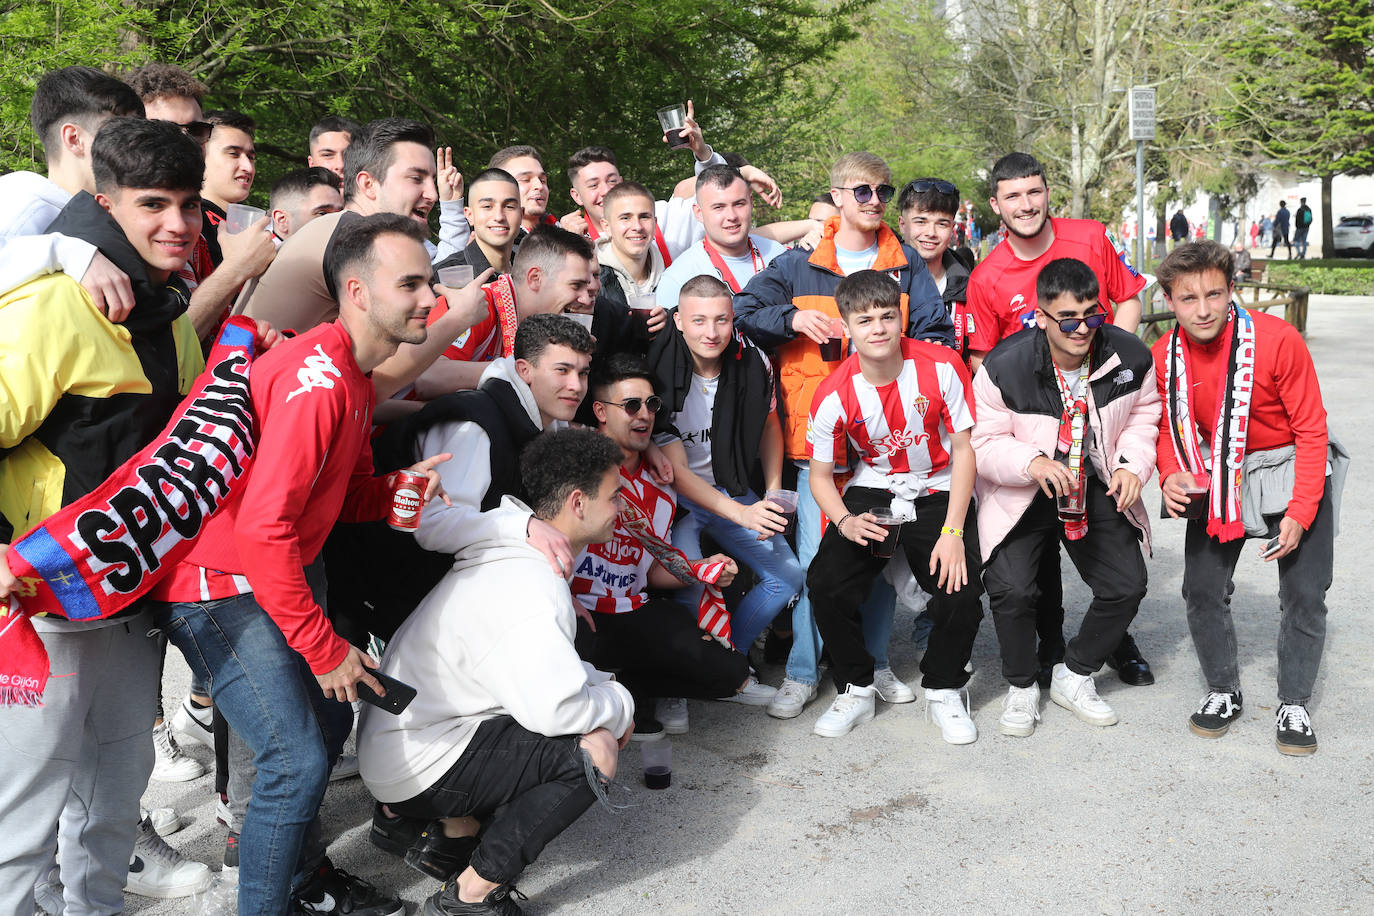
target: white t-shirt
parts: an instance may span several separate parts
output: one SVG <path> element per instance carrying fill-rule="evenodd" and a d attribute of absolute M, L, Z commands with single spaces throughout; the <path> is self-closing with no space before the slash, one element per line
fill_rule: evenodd
<path fill-rule="evenodd" d="M 868 248 L 861 251 L 852 251 L 836 245 L 836 259 L 838 265 L 845 276 L 870 268 L 876 261 L 878 253 L 878 245 L 876 239 L 874 244 Z"/>
<path fill-rule="evenodd" d="M 719 377 L 707 379 L 693 372 L 691 379 L 691 387 L 684 400 L 683 409 L 674 415 L 673 422 L 680 434 L 687 458 L 689 469 L 711 485 L 715 485 L 712 467 L 711 431 L 715 400 Z"/>

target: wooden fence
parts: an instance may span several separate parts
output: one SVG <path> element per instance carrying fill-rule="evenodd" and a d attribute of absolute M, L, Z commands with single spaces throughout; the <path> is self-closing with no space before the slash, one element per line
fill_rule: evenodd
<path fill-rule="evenodd" d="M 1278 307 L 1284 308 L 1283 317 L 1305 336 L 1305 331 L 1310 290 L 1308 288 L 1271 283 L 1242 281 L 1235 284 L 1237 303 L 1246 308 L 1265 312 Z M 1153 284 L 1144 291 L 1144 300 L 1150 310 L 1142 316 L 1139 335 L 1149 345 L 1174 327 L 1173 315 L 1164 303 L 1162 291 L 1157 284 Z"/>

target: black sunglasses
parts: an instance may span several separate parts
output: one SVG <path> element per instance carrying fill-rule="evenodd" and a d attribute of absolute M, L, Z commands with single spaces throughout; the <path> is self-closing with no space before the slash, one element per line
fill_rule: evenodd
<path fill-rule="evenodd" d="M 923 193 L 934 190 L 940 193 L 958 196 L 958 188 L 953 184 L 944 180 L 932 179 L 918 179 L 910 182 L 908 188 L 917 193 Z"/>
<path fill-rule="evenodd" d="M 866 184 L 853 187 L 842 187 L 837 189 L 850 191 L 858 203 L 863 204 L 869 202 L 875 194 L 881 203 L 886 204 L 895 195 L 895 189 L 892 185 L 882 184 L 875 186 Z"/>
<path fill-rule="evenodd" d="M 663 404 L 661 397 L 654 395 L 646 399 L 635 397 L 628 398 L 621 402 L 616 402 L 600 400 L 599 403 L 621 407 L 628 414 L 632 416 L 638 414 L 643 407 L 647 407 L 651 415 L 659 411 Z"/>
<path fill-rule="evenodd" d="M 1100 327 L 1106 322 L 1107 315 L 1101 311 L 1086 316 L 1063 319 L 1056 319 L 1042 308 L 1041 312 L 1052 321 L 1057 323 L 1061 331 L 1067 334 L 1077 331 L 1081 322 L 1091 331 Z"/>
<path fill-rule="evenodd" d="M 206 121 L 192 121 L 185 124 L 177 124 L 186 134 L 198 143 L 203 143 L 207 142 L 213 131 L 214 125 Z"/>

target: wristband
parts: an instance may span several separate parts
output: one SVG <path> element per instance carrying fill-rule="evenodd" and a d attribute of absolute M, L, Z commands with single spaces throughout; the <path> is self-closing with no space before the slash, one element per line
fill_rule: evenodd
<path fill-rule="evenodd" d="M 844 537 L 842 528 L 843 522 L 854 516 L 854 513 L 848 513 L 836 523 L 836 528 L 843 538 Z"/>
<path fill-rule="evenodd" d="M 948 534 L 960 538 L 964 536 L 964 528 L 957 528 L 946 525 L 941 528 L 941 535 Z"/>

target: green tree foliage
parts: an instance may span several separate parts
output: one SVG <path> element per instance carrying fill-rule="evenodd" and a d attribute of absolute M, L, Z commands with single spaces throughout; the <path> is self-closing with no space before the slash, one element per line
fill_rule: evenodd
<path fill-rule="evenodd" d="M 308 125 L 329 112 L 361 119 L 401 114 L 429 121 L 467 175 L 477 172 L 496 149 L 512 143 L 533 143 L 543 149 L 556 185 L 568 154 L 588 142 L 610 146 L 620 154 L 623 172 L 664 193 L 689 171 L 686 153 L 671 154 L 661 140 L 654 111 L 692 97 L 709 143 L 762 159 L 767 151 L 755 130 L 758 113 L 767 110 L 779 118 L 803 120 L 812 112 L 813 95 L 781 92 L 799 68 L 825 58 L 852 35 L 848 20 L 869 0 L 848 0 L 823 10 L 815 0 L 765 0 L 744 5 L 730 0 L 502 0 L 483 4 L 453 0 L 276 0 L 9 0 L 0 29 L 0 93 L 5 109 L 0 136 L 0 167 L 32 167 L 38 151 L 26 121 L 28 100 L 38 75 L 55 66 L 79 63 L 120 67 L 152 60 L 178 63 L 211 86 L 206 107 L 238 108 L 259 120 L 260 198 L 274 175 L 304 162 Z"/>

